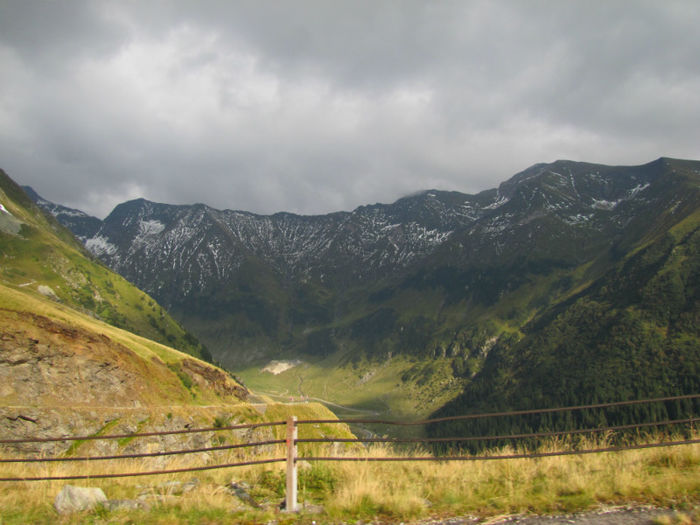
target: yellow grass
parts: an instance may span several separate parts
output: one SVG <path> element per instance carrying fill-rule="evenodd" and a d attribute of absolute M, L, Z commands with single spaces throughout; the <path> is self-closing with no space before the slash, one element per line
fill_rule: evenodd
<path fill-rule="evenodd" d="M 409 517 L 427 513 L 485 515 L 578 510 L 598 505 L 636 502 L 666 505 L 700 503 L 700 444 L 669 448 L 594 454 L 582 456 L 561 456 L 533 459 L 519 459 L 492 461 L 424 463 L 391 463 L 339 464 L 336 468 L 342 481 L 336 494 L 327 500 L 328 509 L 343 515 L 351 514 L 358 505 L 396 516 Z M 372 454 L 384 455 L 389 451 L 373 448 Z M 551 444 L 541 450 L 547 452 L 559 448 Z M 509 454 L 516 451 L 506 448 L 497 454 Z"/>
<path fill-rule="evenodd" d="M 376 518 L 386 521 L 407 521 L 434 516 L 476 515 L 483 518 L 507 514 L 568 512 L 609 505 L 650 504 L 680 509 L 677 520 L 685 516 L 697 516 L 700 500 L 700 444 L 585 455 L 488 461 L 448 462 L 314 462 L 299 469 L 300 501 L 323 504 L 324 514 L 313 518 L 320 523 Z M 295 521 L 298 517 L 280 513 L 276 506 L 284 498 L 284 463 L 160 476 L 87 481 L 4 483 L 0 486 L 0 523 L 94 523 L 103 518 L 110 523 L 217 523 L 223 521 L 259 523 L 274 519 L 281 523 Z M 236 451 L 213 453 L 209 456 L 127 460 L 81 464 L 67 463 L 29 466 L 17 464 L 0 465 L 0 476 L 61 475 L 134 471 L 231 462 L 246 458 L 284 457 L 284 448 L 266 450 L 266 457 Z M 93 512 L 67 518 L 57 518 L 51 506 L 56 494 L 65 483 L 103 488 L 108 498 L 136 498 L 147 487 L 156 487 L 149 511 Z M 250 484 L 252 496 L 267 508 L 253 509 L 231 495 L 224 487 L 233 480 Z M 190 493 L 175 497 L 157 487 L 170 480 L 185 481 L 197 477 L 200 485 Z M 366 457 L 402 456 L 386 446 L 373 446 L 361 453 Z M 562 450 L 562 443 L 551 442 L 540 451 Z M 507 448 L 490 453 L 507 455 L 515 450 Z M 606 444 L 592 441 L 583 445 L 594 447 Z M 341 454 L 358 455 L 357 447 Z"/>
<path fill-rule="evenodd" d="M 39 315 L 99 334 L 104 334 L 116 341 L 126 346 L 144 359 L 151 359 L 155 356 L 167 363 L 176 362 L 185 358 L 200 360 L 193 356 L 101 321 L 67 306 L 17 290 L 0 283 L 0 305 L 4 308 L 20 312 L 29 312 Z"/>

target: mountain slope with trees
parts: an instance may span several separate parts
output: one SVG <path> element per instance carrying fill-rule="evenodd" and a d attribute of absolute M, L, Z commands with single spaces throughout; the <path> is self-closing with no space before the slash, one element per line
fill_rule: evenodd
<path fill-rule="evenodd" d="M 284 213 L 267 216 L 200 206 L 174 206 L 139 200 L 119 205 L 84 245 L 97 256 L 165 304 L 180 321 L 210 347 L 215 358 L 255 382 L 265 378 L 253 372 L 271 359 L 300 359 L 317 367 L 316 376 L 301 366 L 274 378 L 287 391 L 303 393 L 297 384 L 307 378 L 319 397 L 330 387 L 320 379 L 345 370 L 333 379 L 346 392 L 358 389 L 375 392 L 379 405 L 391 391 L 416 400 L 428 385 L 442 384 L 448 399 L 467 384 L 466 394 L 444 410 L 460 410 L 475 403 L 469 391 L 491 406 L 484 393 L 490 383 L 506 389 L 493 374 L 514 376 L 518 355 L 530 363 L 549 353 L 534 340 L 555 341 L 558 324 L 574 346 L 583 340 L 590 355 L 621 352 L 621 340 L 602 332 L 584 335 L 587 317 L 602 314 L 608 326 L 631 330 L 640 314 L 644 322 L 637 335 L 651 342 L 663 328 L 654 328 L 642 314 L 653 301 L 676 313 L 668 304 L 691 291 L 692 274 L 664 273 L 643 296 L 644 279 L 621 289 L 622 277 L 634 274 L 638 253 L 679 242 L 672 233 L 692 222 L 697 212 L 700 162 L 662 158 L 642 166 L 610 166 L 568 161 L 534 165 L 495 188 L 475 195 L 430 190 L 387 205 L 379 204 L 327 215 L 307 217 Z M 527 404 L 556 398 L 563 403 L 563 387 L 541 395 L 533 392 Z M 606 298 L 583 308 L 597 288 L 608 290 Z M 523 380 L 552 381 L 522 367 Z M 687 262 L 698 258 L 691 248 L 678 245 Z M 390 366 L 398 380 L 389 385 L 381 371 Z M 576 356 L 584 349 L 567 346 L 562 355 Z M 428 401 L 414 411 L 439 408 Z M 652 280 L 654 266 L 640 272 Z M 588 372 L 568 367 L 580 379 Z M 668 345 L 685 340 L 685 331 Z M 430 399 L 447 399 L 431 390 Z M 669 350 L 668 360 L 681 358 Z M 650 381 L 663 384 L 661 376 Z M 580 381 L 576 388 L 590 388 Z"/>
<path fill-rule="evenodd" d="M 570 297 L 545 310 L 523 327 L 521 338 L 505 338 L 496 344 L 485 361 L 483 368 L 466 387 L 464 393 L 437 412 L 436 416 L 560 406 L 603 403 L 612 400 L 630 400 L 699 393 L 700 389 L 700 175 L 695 171 L 683 174 L 679 179 L 663 181 L 670 196 L 677 203 L 670 207 L 658 209 L 650 226 L 636 239 L 624 239 L 625 253 L 616 245 L 617 262 L 599 278 Z M 660 404 L 616 410 L 604 416 L 595 411 L 547 417 L 543 420 L 530 418 L 514 421 L 494 420 L 433 426 L 433 435 L 472 432 L 490 434 L 526 429 L 561 428 L 574 423 L 586 427 L 608 424 L 627 424 L 633 421 L 674 419 L 692 413 L 693 401 L 680 403 Z M 700 407 L 696 399 L 694 412 Z"/>

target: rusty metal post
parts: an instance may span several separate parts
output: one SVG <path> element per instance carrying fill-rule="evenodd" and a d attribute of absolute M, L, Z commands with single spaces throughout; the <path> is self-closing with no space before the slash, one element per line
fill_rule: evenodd
<path fill-rule="evenodd" d="M 297 465 L 296 461 L 297 455 L 297 450 L 296 439 L 298 438 L 297 416 L 290 416 L 287 420 L 287 433 L 286 437 L 287 451 L 286 488 L 286 499 L 285 508 L 286 512 L 295 512 L 298 510 L 297 501 Z"/>

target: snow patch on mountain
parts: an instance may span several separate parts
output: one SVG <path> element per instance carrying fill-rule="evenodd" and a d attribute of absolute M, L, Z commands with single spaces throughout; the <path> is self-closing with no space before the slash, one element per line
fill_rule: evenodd
<path fill-rule="evenodd" d="M 94 255 L 98 257 L 107 256 L 114 256 L 118 250 L 116 246 L 109 242 L 107 238 L 98 235 L 98 236 L 85 240 L 85 247 Z"/>
<path fill-rule="evenodd" d="M 496 200 L 491 204 L 484 207 L 485 210 L 491 210 L 496 209 L 502 206 L 507 203 L 509 199 L 502 195 L 498 195 Z"/>
<path fill-rule="evenodd" d="M 596 209 L 605 210 L 611 210 L 615 208 L 623 199 L 619 199 L 614 201 L 610 201 L 601 199 L 597 199 L 593 199 L 592 207 Z"/>
<path fill-rule="evenodd" d="M 160 234 L 165 228 L 164 224 L 156 220 L 140 220 L 138 227 L 138 233 L 132 242 L 135 244 L 140 245 L 147 241 L 148 238 Z"/>
<path fill-rule="evenodd" d="M 580 214 L 570 216 L 563 219 L 566 223 L 573 226 L 583 224 L 589 222 L 593 216 L 593 214 L 582 214 L 578 213 Z"/>
<path fill-rule="evenodd" d="M 641 192 L 648 188 L 651 185 L 648 183 L 644 184 L 640 184 L 628 191 L 626 199 L 631 199 L 635 197 Z"/>
<path fill-rule="evenodd" d="M 290 369 L 302 364 L 302 361 L 298 359 L 294 360 L 285 361 L 281 360 L 273 360 L 268 363 L 261 371 L 270 373 L 274 375 L 278 375 Z"/>
<path fill-rule="evenodd" d="M 75 217 L 83 218 L 88 216 L 87 214 L 81 211 L 67 208 L 63 208 L 61 209 L 57 209 L 51 212 L 56 216 Z"/>

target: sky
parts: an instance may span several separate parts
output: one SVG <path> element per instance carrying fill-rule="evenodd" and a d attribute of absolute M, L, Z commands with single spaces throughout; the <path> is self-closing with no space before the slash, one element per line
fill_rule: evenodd
<path fill-rule="evenodd" d="M 236 209 L 268 214 L 280 211 L 318 215 L 396 199 L 422 190 L 437 189 L 474 193 L 494 187 L 533 164 L 563 159 L 626 165 L 644 164 L 661 156 L 700 159 L 700 8 L 697 0 L 431 0 L 275 1 L 153 0 L 0 0 L 0 165 L 17 183 L 30 185 L 45 198 L 104 218 L 117 203 L 138 197 L 175 204 L 204 203 L 219 209 Z"/>

